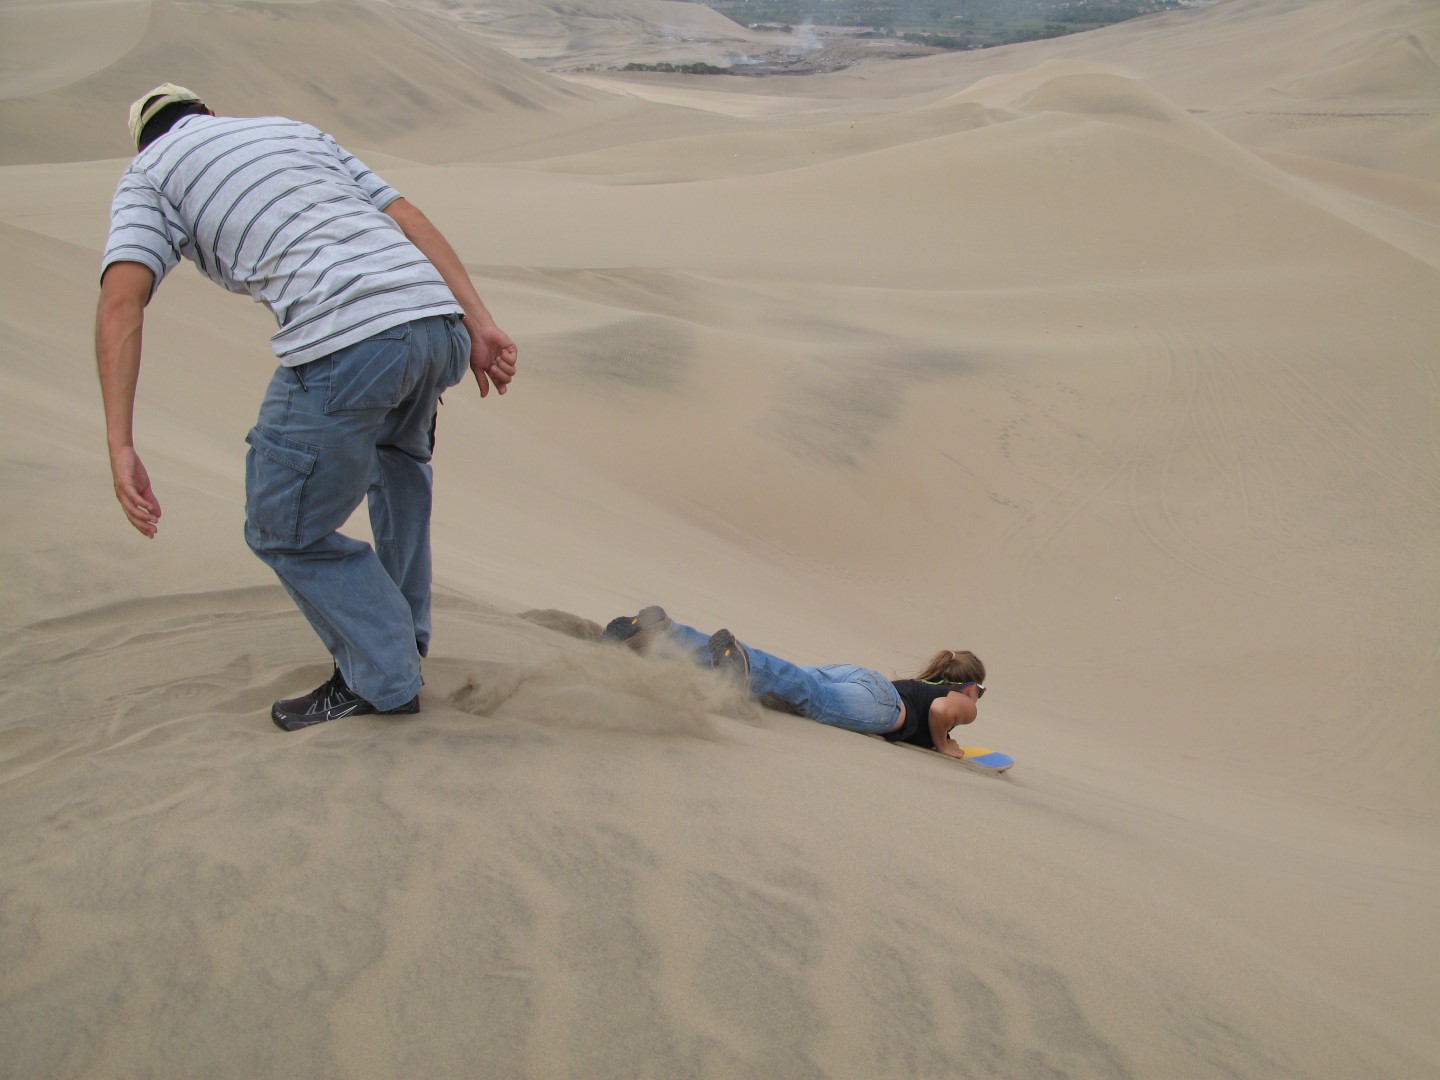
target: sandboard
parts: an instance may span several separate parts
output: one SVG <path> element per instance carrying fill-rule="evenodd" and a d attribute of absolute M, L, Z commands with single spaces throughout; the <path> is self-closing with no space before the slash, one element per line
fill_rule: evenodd
<path fill-rule="evenodd" d="M 989 748 L 968 746 L 960 747 L 965 756 L 959 759 L 940 754 L 933 750 L 907 743 L 898 742 L 890 744 L 937 756 L 977 770 L 997 774 L 1004 773 L 1016 763 L 1010 755 Z M 886 741 L 881 735 L 871 735 L 870 737 Z"/>
<path fill-rule="evenodd" d="M 965 756 L 959 759 L 960 763 L 998 773 L 1003 773 L 1015 764 L 1014 760 L 1010 755 L 989 748 L 965 746 L 961 748 Z"/>

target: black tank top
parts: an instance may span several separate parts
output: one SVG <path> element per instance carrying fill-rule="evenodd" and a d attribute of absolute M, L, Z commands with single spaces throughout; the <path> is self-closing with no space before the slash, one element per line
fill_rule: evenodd
<path fill-rule="evenodd" d="M 932 703 L 947 696 L 951 692 L 959 689 L 958 684 L 926 682 L 910 679 L 905 679 L 892 682 L 906 706 L 906 718 L 902 727 L 883 736 L 889 741 L 904 742 L 930 749 L 937 749 L 933 741 L 929 721 L 929 711 Z"/>

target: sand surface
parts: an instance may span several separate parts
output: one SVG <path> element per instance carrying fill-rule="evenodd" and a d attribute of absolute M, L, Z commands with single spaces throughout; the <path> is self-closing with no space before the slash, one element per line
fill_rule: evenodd
<path fill-rule="evenodd" d="M 6 1078 L 503 1077 L 1440 1077 L 1440 727 L 1440 8 L 1426 0 L 1229 0 L 1066 39 L 911 61 L 870 61 L 824 77 L 751 79 L 605 73 L 624 58 L 722 59 L 755 43 L 694 4 L 513 1 L 501 4 L 39 0 L 0 4 L 0 437 L 7 506 L 0 537 L 0 1075 Z M 130 530 L 112 499 L 90 342 L 98 265 L 132 97 L 165 78 L 197 88 L 221 113 L 285 113 L 325 126 L 439 222 L 521 352 L 522 374 L 506 396 L 447 395 L 436 458 L 437 631 L 419 716 L 353 719 L 285 736 L 266 710 L 326 677 L 325 653 L 241 535 L 244 439 L 271 371 L 268 314 L 179 268 L 149 308 L 137 438 L 165 512 L 154 543 Z M 852 661 L 907 676 L 936 648 L 972 648 L 988 662 L 990 691 L 964 741 L 1009 751 L 1020 763 L 1003 779 L 733 701 L 704 672 L 595 645 L 596 624 L 651 603 L 804 662 Z"/>

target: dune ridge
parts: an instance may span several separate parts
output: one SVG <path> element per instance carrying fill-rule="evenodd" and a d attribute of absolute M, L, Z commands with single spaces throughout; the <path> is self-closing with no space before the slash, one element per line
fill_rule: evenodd
<path fill-rule="evenodd" d="M 1059 40 L 785 80 L 576 72 L 611 57 L 731 48 L 727 30 L 699 7 L 628 0 L 610 21 L 592 4 L 114 3 L 1 9 L 0 154 L 0 444 L 7 480 L 0 652 L 0 1076 L 455 1077 L 1428 1076 L 1440 1069 L 1434 1032 L 1440 669 L 1440 430 L 1436 427 L 1440 194 L 1433 150 L 1440 13 L 1402 0 L 1218 3 Z M 111 500 L 90 347 L 90 316 L 130 97 L 171 77 L 240 112 L 286 112 L 329 129 L 440 223 L 522 353 L 522 376 L 503 399 L 456 387 L 442 406 L 436 461 L 437 628 L 417 717 L 364 717 L 284 736 L 265 717 L 270 702 L 323 681 L 329 660 L 242 536 L 243 440 L 270 374 L 268 315 L 179 269 L 149 307 L 137 434 L 165 512 L 155 543 L 129 533 Z M 853 661 L 906 677 L 937 647 L 973 648 L 988 662 L 990 690 L 965 740 L 1010 752 L 1020 764 L 1000 780 L 752 705 L 677 657 L 642 658 L 595 641 L 606 619 L 657 601 L 678 618 L 808 662 Z"/>

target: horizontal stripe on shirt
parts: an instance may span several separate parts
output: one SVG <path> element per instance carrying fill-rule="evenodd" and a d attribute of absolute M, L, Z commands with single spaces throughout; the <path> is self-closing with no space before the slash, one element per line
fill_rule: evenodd
<path fill-rule="evenodd" d="M 188 116 L 136 157 L 121 179 L 112 203 L 111 227 L 101 271 L 118 261 L 140 262 L 153 272 L 156 286 L 183 257 L 192 260 L 205 276 L 231 291 L 248 295 L 271 309 L 280 327 L 270 341 L 283 366 L 298 366 L 412 319 L 462 311 L 439 272 L 383 210 L 401 195 L 326 134 L 307 124 L 280 117 L 247 118 Z"/>

